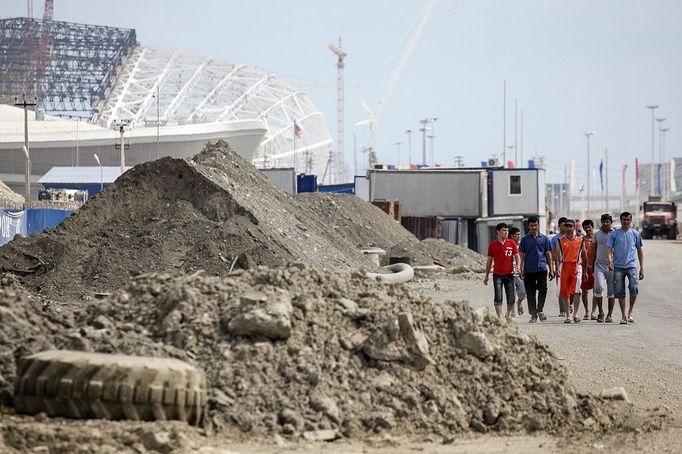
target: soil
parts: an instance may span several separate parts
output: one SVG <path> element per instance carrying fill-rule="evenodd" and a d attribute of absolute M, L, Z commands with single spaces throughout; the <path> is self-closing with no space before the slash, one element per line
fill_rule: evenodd
<path fill-rule="evenodd" d="M 0 448 L 10 452 L 221 452 L 226 443 L 244 443 L 243 452 L 279 451 L 295 445 L 336 439 L 341 453 L 345 443 L 363 443 L 378 450 L 416 442 L 428 450 L 470 438 L 472 434 L 551 434 L 587 439 L 653 431 L 669 423 L 667 408 L 640 410 L 616 393 L 608 398 L 577 389 L 568 370 L 544 343 L 513 324 L 502 324 L 486 310 L 477 310 L 464 300 L 479 296 L 466 290 L 480 278 L 484 257 L 440 240 L 418 241 L 377 208 L 348 196 L 315 195 L 292 197 L 277 189 L 221 142 L 189 160 L 165 159 L 135 167 L 55 229 L 0 246 L 0 412 Z M 12 391 L 19 356 L 53 348 L 179 358 L 204 369 L 209 381 L 209 422 L 203 430 L 166 422 L 73 421 L 12 415 Z M 441 264 L 448 272 L 401 286 L 380 284 L 364 274 L 374 266 L 357 249 L 374 244 L 418 264 Z"/>
<path fill-rule="evenodd" d="M 24 204 L 24 197 L 20 195 L 11 190 L 4 182 L 0 181 L 0 209 L 22 209 Z"/>

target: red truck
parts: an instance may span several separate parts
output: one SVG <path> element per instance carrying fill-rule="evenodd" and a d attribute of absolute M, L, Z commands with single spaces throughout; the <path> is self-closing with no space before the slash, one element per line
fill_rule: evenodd
<path fill-rule="evenodd" d="M 650 239 L 655 236 L 665 236 L 669 239 L 675 239 L 678 233 L 677 216 L 677 207 L 674 202 L 662 201 L 660 196 L 650 196 L 648 201 L 642 204 L 643 218 L 641 224 L 641 235 L 643 239 Z"/>

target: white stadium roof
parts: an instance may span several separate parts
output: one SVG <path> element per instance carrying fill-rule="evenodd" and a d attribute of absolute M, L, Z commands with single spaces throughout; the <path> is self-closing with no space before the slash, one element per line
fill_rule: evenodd
<path fill-rule="evenodd" d="M 156 125 L 157 120 L 162 125 L 183 125 L 259 119 L 265 123 L 267 131 L 254 160 L 259 166 L 292 165 L 294 154 L 297 158 L 297 168 L 302 171 L 304 167 L 303 155 L 311 158 L 313 172 L 322 173 L 332 141 L 323 116 L 304 93 L 289 85 L 274 75 L 250 66 L 232 63 L 210 57 L 193 55 L 159 48 L 139 46 L 124 62 L 108 95 L 93 118 L 92 122 L 110 129 L 118 120 L 129 121 L 134 128 Z M 293 127 L 294 121 L 303 129 L 303 135 L 296 139 L 295 151 Z"/>

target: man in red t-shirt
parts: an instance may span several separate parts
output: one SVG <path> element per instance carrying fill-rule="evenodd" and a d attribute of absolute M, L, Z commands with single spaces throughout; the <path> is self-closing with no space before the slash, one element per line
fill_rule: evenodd
<path fill-rule="evenodd" d="M 508 238 L 509 229 L 507 223 L 499 223 L 496 227 L 496 231 L 497 239 L 490 243 L 488 250 L 488 257 L 484 281 L 484 285 L 488 286 L 489 276 L 492 267 L 493 271 L 494 297 L 494 305 L 497 317 L 502 321 L 503 290 L 506 295 L 507 309 L 504 319 L 511 321 L 515 305 L 515 298 L 514 275 L 515 271 L 520 274 L 520 270 L 514 268 L 521 262 L 516 242 Z"/>

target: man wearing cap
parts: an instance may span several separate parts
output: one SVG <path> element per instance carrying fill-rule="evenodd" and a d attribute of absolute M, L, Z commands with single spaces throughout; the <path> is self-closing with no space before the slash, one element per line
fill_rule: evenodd
<path fill-rule="evenodd" d="M 591 269 L 594 276 L 593 303 L 593 311 L 596 304 L 598 310 L 597 322 L 603 322 L 612 323 L 612 316 L 615 303 L 613 283 L 613 272 L 608 265 L 608 250 L 607 241 L 608 237 L 612 231 L 612 216 L 607 213 L 601 215 L 600 221 L 601 225 L 600 229 L 593 235 L 592 248 L 592 252 L 590 256 L 591 263 L 588 263 L 588 269 Z M 603 295 L 605 289 L 608 302 L 608 313 L 604 319 L 603 300 Z"/>
<path fill-rule="evenodd" d="M 553 253 L 555 261 L 555 268 L 560 281 L 560 297 L 566 309 L 564 323 L 571 323 L 571 312 L 573 312 L 573 321 L 576 323 L 580 322 L 578 315 L 579 304 L 580 300 L 580 284 L 582 277 L 580 262 L 587 263 L 587 256 L 584 246 L 583 238 L 575 236 L 575 221 L 569 219 L 564 222 L 564 226 L 566 234 L 560 238 Z"/>

